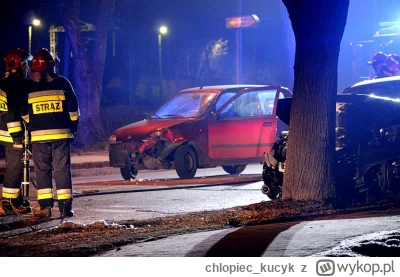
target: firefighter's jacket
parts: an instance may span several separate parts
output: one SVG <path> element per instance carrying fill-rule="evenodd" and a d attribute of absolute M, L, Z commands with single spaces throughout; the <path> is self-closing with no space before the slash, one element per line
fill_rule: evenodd
<path fill-rule="evenodd" d="M 21 109 L 26 101 L 26 93 L 25 93 L 27 81 L 22 78 L 16 74 L 11 74 L 6 77 L 0 80 L 0 143 L 9 143 L 22 144 L 24 137 L 24 131 L 21 115 Z"/>
<path fill-rule="evenodd" d="M 23 118 L 28 122 L 31 135 L 31 142 L 45 142 L 63 139 L 73 139 L 78 126 L 79 118 L 79 110 L 77 98 L 73 89 L 70 83 L 65 77 L 59 76 L 49 82 L 36 82 L 32 80 L 28 80 L 27 89 L 27 104 L 24 109 Z"/>

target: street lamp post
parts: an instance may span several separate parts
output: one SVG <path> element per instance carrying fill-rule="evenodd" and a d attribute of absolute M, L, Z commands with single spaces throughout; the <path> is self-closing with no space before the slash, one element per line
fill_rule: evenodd
<path fill-rule="evenodd" d="M 160 94 L 162 94 L 162 84 L 163 78 L 162 61 L 162 36 L 166 34 L 168 32 L 168 28 L 166 26 L 162 26 L 159 28 L 158 39 L 158 48 L 159 64 L 159 68 L 160 86 Z"/>
<path fill-rule="evenodd" d="M 35 18 L 36 19 L 33 19 L 31 24 L 29 25 L 28 30 L 28 49 L 29 53 L 31 53 L 32 39 L 32 26 L 39 26 L 40 24 L 40 20 Z"/>

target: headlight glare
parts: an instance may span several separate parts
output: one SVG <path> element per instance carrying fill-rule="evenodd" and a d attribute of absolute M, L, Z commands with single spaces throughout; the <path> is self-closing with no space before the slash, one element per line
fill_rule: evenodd
<path fill-rule="evenodd" d="M 150 133 L 148 137 L 151 138 L 160 138 L 162 133 L 162 131 L 160 130 L 156 130 L 158 131 L 155 131 L 151 133 Z"/>

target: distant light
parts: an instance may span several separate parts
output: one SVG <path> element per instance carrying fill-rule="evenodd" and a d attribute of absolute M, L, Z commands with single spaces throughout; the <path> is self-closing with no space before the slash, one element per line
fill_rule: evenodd
<path fill-rule="evenodd" d="M 168 32 L 168 28 L 165 26 L 161 26 L 159 30 L 160 34 L 164 35 Z"/>
<path fill-rule="evenodd" d="M 397 21 L 395 24 L 396 29 L 397 28 L 400 28 L 400 21 Z"/>
<path fill-rule="evenodd" d="M 41 23 L 39 19 L 36 18 L 32 20 L 32 25 L 37 26 L 39 26 Z"/>
<path fill-rule="evenodd" d="M 249 16 L 234 17 L 230 17 L 226 19 L 226 28 L 238 28 L 251 27 L 256 25 L 259 23 L 259 19 L 257 15 L 254 14 Z"/>

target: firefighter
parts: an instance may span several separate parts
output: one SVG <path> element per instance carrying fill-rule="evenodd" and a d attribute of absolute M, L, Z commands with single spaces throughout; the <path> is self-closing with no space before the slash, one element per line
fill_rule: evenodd
<path fill-rule="evenodd" d="M 75 215 L 72 209 L 72 188 L 71 171 L 70 142 L 74 139 L 78 127 L 79 115 L 78 102 L 74 91 L 69 81 L 65 78 L 56 74 L 56 64 L 60 61 L 56 58 L 47 49 L 43 48 L 34 54 L 32 62 L 30 79 L 28 82 L 27 95 L 28 99 L 23 118 L 28 122 L 31 135 L 33 161 L 35 170 L 37 187 L 37 197 L 40 207 L 34 211 L 34 215 L 38 217 L 51 217 L 53 204 L 52 176 L 54 175 L 59 212 L 62 217 L 71 217 Z"/>
<path fill-rule="evenodd" d="M 23 199 L 21 188 L 23 169 L 22 156 L 23 158 L 23 142 L 24 136 L 22 120 L 20 112 L 21 108 L 24 104 L 25 91 L 24 89 L 27 82 L 26 78 L 29 70 L 29 63 L 33 57 L 30 54 L 19 48 L 15 48 L 7 52 L 4 58 L 5 66 L 5 74 L 4 78 L 0 80 L 0 143 L 4 145 L 6 154 L 6 170 L 3 184 L 1 205 L 0 206 L 0 215 L 14 214 L 18 213 L 22 214 L 26 214 L 31 212 L 29 201 Z"/>
<path fill-rule="evenodd" d="M 376 75 L 375 79 L 393 76 L 393 74 L 388 64 L 389 60 L 387 55 L 381 52 L 377 52 L 374 56 L 372 60 L 367 63 L 372 66 L 374 70 Z"/>

